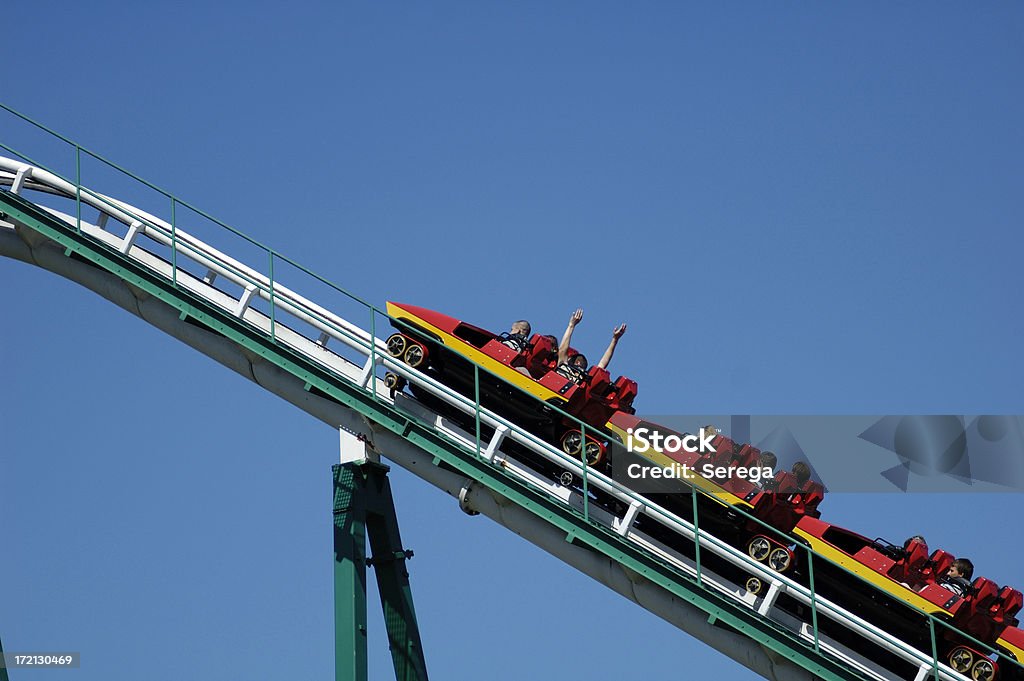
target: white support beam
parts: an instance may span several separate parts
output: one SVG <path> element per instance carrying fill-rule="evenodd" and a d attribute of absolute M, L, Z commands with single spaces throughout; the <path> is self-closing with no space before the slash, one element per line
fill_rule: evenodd
<path fill-rule="evenodd" d="M 126 254 L 128 253 L 134 244 L 135 240 L 143 227 L 142 223 L 139 221 L 133 221 L 130 225 L 123 241 L 119 249 L 121 253 Z"/>
<path fill-rule="evenodd" d="M 249 284 L 242 295 L 234 312 L 234 315 L 239 318 L 243 317 L 251 302 L 257 290 L 256 284 Z"/>
<path fill-rule="evenodd" d="M 495 429 L 494 433 L 485 450 L 481 451 L 481 456 L 489 462 L 493 463 L 496 455 L 501 445 L 509 430 L 506 426 L 499 424 Z"/>
<path fill-rule="evenodd" d="M 371 461 L 379 463 L 380 459 L 378 454 L 371 449 L 364 435 L 356 433 L 342 426 L 338 426 L 339 440 L 340 463 L 355 463 L 359 464 Z"/>
<path fill-rule="evenodd" d="M 366 388 L 370 381 L 370 379 L 374 372 L 375 365 L 381 361 L 381 357 L 379 355 L 375 356 L 367 356 L 367 359 L 360 376 L 359 387 Z"/>
<path fill-rule="evenodd" d="M 626 537 L 629 532 L 637 516 L 644 506 L 638 500 L 633 500 L 629 506 L 622 519 L 614 519 L 613 528 L 620 536 Z"/>
<path fill-rule="evenodd" d="M 31 166 L 24 165 L 18 169 L 13 180 L 10 191 L 14 194 L 20 194 L 26 180 L 31 178 L 33 169 Z"/>
<path fill-rule="evenodd" d="M 777 580 L 772 580 L 769 589 L 757 611 L 762 617 L 767 616 L 769 612 L 774 606 L 777 600 L 778 596 L 785 592 L 785 585 L 781 582 Z"/>
<path fill-rule="evenodd" d="M 926 665 L 922 665 L 919 669 L 913 681 L 924 681 L 928 676 L 932 674 L 934 670 L 933 666 Z"/>

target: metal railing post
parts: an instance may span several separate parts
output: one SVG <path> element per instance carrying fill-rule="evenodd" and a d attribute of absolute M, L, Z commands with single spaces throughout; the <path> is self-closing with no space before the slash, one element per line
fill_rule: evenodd
<path fill-rule="evenodd" d="M 700 535 L 698 515 L 698 505 L 696 493 L 696 486 L 691 484 L 691 492 L 693 512 L 694 539 L 695 545 L 695 558 L 697 574 L 697 580 L 698 586 L 702 586 L 702 573 L 700 553 Z"/>
<path fill-rule="evenodd" d="M 581 458 L 583 466 L 583 504 L 584 520 L 589 521 L 589 503 L 588 499 L 589 495 L 588 486 L 588 465 L 586 449 L 587 449 L 586 430 L 586 423 L 580 423 L 581 443 Z"/>
<path fill-rule="evenodd" d="M 274 251 L 268 248 L 269 258 L 269 291 L 270 313 L 270 328 L 272 341 L 276 342 L 275 294 L 274 289 Z"/>
<path fill-rule="evenodd" d="M 177 284 L 177 253 L 176 230 L 176 199 L 172 195 L 171 200 L 171 243 L 172 283 L 176 288 Z"/>
<path fill-rule="evenodd" d="M 374 400 L 377 400 L 376 375 L 376 368 L 377 364 L 376 357 L 376 329 L 375 325 L 376 315 L 376 309 L 371 305 L 369 308 L 371 317 L 370 332 L 370 341 L 371 345 L 370 349 L 371 371 L 370 380 L 371 390 Z"/>
<path fill-rule="evenodd" d="M 818 618 L 814 577 L 813 558 L 814 554 L 810 547 L 806 547 L 808 559 L 808 568 L 811 608 L 813 639 L 815 652 L 820 652 L 819 643 Z"/>
<path fill-rule="evenodd" d="M 474 376 L 475 398 L 475 416 L 476 454 L 479 459 L 481 452 L 481 426 L 480 415 L 481 405 L 480 388 L 479 365 L 474 362 Z"/>
<path fill-rule="evenodd" d="M 76 229 L 77 233 L 81 234 L 81 189 L 82 185 L 81 170 L 81 147 L 77 144 L 75 145 L 76 155 L 76 217 L 77 215 Z"/>
<path fill-rule="evenodd" d="M 929 616 L 928 620 L 929 624 L 932 653 L 933 673 L 936 681 L 939 681 L 938 656 L 937 642 L 936 638 L 934 617 Z"/>

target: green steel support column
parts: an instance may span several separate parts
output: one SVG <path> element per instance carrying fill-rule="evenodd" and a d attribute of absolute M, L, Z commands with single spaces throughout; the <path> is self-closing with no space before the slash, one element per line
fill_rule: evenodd
<path fill-rule="evenodd" d="M 366 566 L 365 545 L 365 514 L 356 506 L 360 502 L 358 472 L 353 465 L 333 465 L 334 528 L 335 658 L 336 681 L 368 681 L 367 654 Z"/>
<path fill-rule="evenodd" d="M 403 549 L 386 467 L 379 464 L 367 463 L 362 468 L 368 473 L 367 482 L 373 491 L 375 506 L 367 518 L 372 557 L 369 562 L 374 569 L 377 582 L 397 681 L 427 681 L 427 675 L 423 649 L 414 608 L 406 562 L 413 552 Z"/>
<path fill-rule="evenodd" d="M 9 681 L 9 678 L 6 666 L 6 664 L 0 664 L 0 681 Z M 2 642 L 0 642 L 0 663 L 3 659 L 3 651 Z"/>
<path fill-rule="evenodd" d="M 365 681 L 367 677 L 366 612 L 366 566 L 374 568 L 397 681 L 426 681 L 428 676 L 405 562 L 413 553 L 403 549 L 389 481 L 387 477 L 388 467 L 371 461 L 335 465 L 332 469 L 334 481 L 335 565 L 336 679 Z M 365 556 L 367 534 L 373 557 Z"/>

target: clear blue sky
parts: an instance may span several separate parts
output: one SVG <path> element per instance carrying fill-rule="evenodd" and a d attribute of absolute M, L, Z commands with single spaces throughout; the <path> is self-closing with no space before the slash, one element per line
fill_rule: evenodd
<path fill-rule="evenodd" d="M 438 3 L 382 7 L 356 3 L 96 3 L 47 7 L 19 2 L 5 8 L 1 99 L 375 302 L 406 300 L 497 328 L 521 317 L 556 333 L 576 306 L 587 308 L 577 344 L 596 357 L 616 322 L 630 324 L 613 366 L 640 382 L 639 408 L 647 413 L 1024 413 L 1020 301 L 1024 163 L 1024 7 L 1018 4 L 736 3 L 714 8 L 670 3 Z M 333 672 L 330 465 L 338 455 L 333 431 L 82 288 L 22 263 L 3 261 L 0 384 L 1 637 L 6 650 L 71 649 L 83 652 L 81 671 L 32 673 L 38 679 L 329 678 Z M 589 678 L 596 679 L 751 678 L 751 674 L 485 519 L 465 517 L 451 499 L 398 470 L 395 486 L 429 666 L 435 679 Z M 893 495 L 831 495 L 822 506 L 826 519 L 894 540 L 922 531 L 932 544 L 974 558 L 981 574 L 1021 587 L 1022 548 L 1004 532 L 1021 508 L 1019 495 Z M 4 116 L 0 140 L 30 154 L 49 155 L 52 146 Z M 370 632 L 374 680 L 391 674 L 380 620 Z"/>

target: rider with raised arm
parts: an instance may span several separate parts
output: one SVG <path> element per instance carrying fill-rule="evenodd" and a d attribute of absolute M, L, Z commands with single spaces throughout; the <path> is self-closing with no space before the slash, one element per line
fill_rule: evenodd
<path fill-rule="evenodd" d="M 580 307 L 571 316 L 558 348 L 558 364 L 556 370 L 558 374 L 577 382 L 581 382 L 585 379 L 589 361 L 581 353 L 569 354 L 572 335 L 575 328 L 582 320 L 584 311 Z M 616 347 L 619 340 L 626 330 L 626 324 L 621 324 L 613 330 L 613 335 L 608 347 L 598 364 L 599 368 L 606 369 L 612 358 Z"/>

